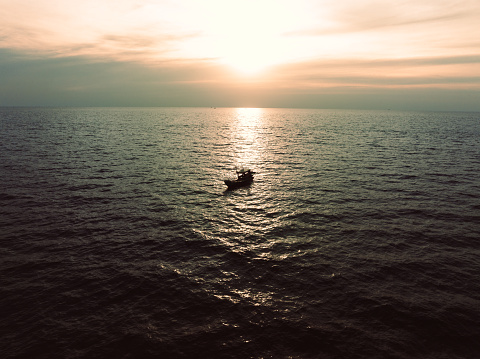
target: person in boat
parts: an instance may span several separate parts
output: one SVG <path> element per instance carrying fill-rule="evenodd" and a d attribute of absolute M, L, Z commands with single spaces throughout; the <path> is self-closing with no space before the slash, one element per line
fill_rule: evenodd
<path fill-rule="evenodd" d="M 253 172 L 249 169 L 247 170 L 243 170 L 237 171 L 237 175 L 239 180 L 243 180 L 248 179 L 253 177 Z"/>

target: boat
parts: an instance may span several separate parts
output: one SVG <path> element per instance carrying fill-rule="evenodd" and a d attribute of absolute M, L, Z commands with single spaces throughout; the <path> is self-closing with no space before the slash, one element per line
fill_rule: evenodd
<path fill-rule="evenodd" d="M 241 169 L 236 171 L 237 176 L 237 180 L 224 180 L 225 184 L 227 185 L 228 189 L 233 189 L 250 185 L 253 181 L 254 177 L 253 176 L 254 172 L 249 169 Z"/>

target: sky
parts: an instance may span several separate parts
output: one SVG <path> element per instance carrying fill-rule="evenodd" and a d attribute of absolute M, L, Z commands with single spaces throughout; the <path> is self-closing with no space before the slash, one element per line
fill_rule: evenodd
<path fill-rule="evenodd" d="M 458 111 L 480 111 L 480 1 L 474 0 L 133 0 L 0 0 L 0 106 L 151 106 L 272 107 L 379 109 Z"/>

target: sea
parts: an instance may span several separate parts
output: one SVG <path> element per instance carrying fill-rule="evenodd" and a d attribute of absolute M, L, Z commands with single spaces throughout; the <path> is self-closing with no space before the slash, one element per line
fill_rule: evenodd
<path fill-rule="evenodd" d="M 253 358 L 414 358 L 431 359 L 480 358 L 480 113 L 248 108 L 0 108 L 0 358 Z M 223 179 L 233 178 L 241 167 L 255 171 L 255 181 L 249 186 L 228 191 Z"/>

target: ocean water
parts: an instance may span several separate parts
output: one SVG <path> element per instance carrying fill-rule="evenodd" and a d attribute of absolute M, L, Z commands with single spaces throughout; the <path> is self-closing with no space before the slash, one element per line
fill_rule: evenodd
<path fill-rule="evenodd" d="M 480 358 L 480 113 L 456 113 L 273 109 L 152 108 L 0 108 L 0 358 L 462 358 Z M 234 176 L 235 166 L 249 167 L 257 173 L 252 186 L 227 192 L 223 179 Z"/>

